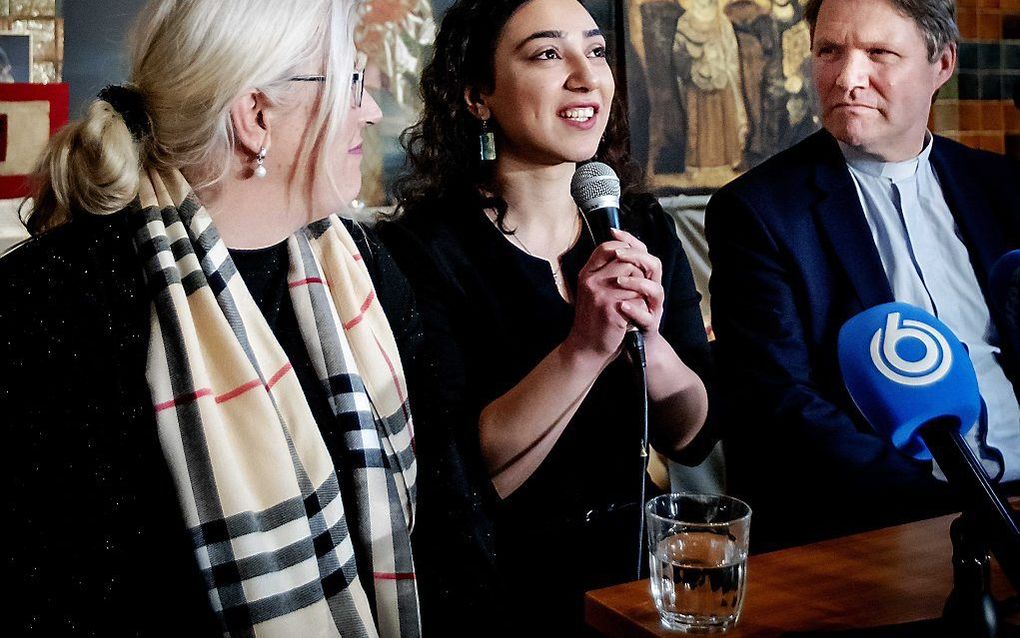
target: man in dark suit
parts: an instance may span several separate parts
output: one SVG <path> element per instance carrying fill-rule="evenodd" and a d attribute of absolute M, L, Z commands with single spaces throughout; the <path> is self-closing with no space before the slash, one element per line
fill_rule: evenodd
<path fill-rule="evenodd" d="M 987 420 L 968 438 L 992 478 L 1003 482 L 1020 479 L 1020 414 L 1013 385 L 1013 353 L 1000 346 L 995 313 L 989 310 L 987 280 L 991 264 L 1007 250 L 1020 246 L 1020 175 L 1014 162 L 930 134 L 926 129 L 933 96 L 954 72 L 958 38 L 953 0 L 810 0 L 805 13 L 812 29 L 813 73 L 821 102 L 824 129 L 718 191 L 708 206 L 707 231 L 714 271 L 711 283 L 713 319 L 723 384 L 730 393 L 729 465 L 733 490 L 746 496 L 754 507 L 758 548 L 790 545 L 933 515 L 955 507 L 939 469 L 904 457 L 872 431 L 845 392 L 836 357 L 837 332 L 848 319 L 871 306 L 895 300 L 915 304 L 940 317 L 967 344 L 988 409 Z"/>

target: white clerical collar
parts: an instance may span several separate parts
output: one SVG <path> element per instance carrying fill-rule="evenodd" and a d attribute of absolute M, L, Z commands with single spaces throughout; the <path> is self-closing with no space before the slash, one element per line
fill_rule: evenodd
<path fill-rule="evenodd" d="M 916 157 L 897 162 L 885 162 L 876 159 L 857 148 L 848 145 L 841 141 L 838 143 L 848 165 L 859 172 L 876 177 L 886 178 L 893 182 L 899 182 L 913 177 L 920 166 L 928 162 L 933 144 L 933 137 L 930 132 L 926 131 L 924 145 L 921 151 Z"/>

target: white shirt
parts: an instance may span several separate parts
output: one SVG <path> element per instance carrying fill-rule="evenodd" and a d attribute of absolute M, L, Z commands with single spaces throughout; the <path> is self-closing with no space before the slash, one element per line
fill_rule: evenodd
<path fill-rule="evenodd" d="M 977 426 L 966 437 L 992 478 L 1002 473 L 1002 481 L 1020 479 L 1020 411 L 1013 387 L 997 360 L 1000 350 L 996 333 L 966 247 L 944 196 L 937 176 L 929 160 L 934 138 L 927 133 L 924 148 L 917 157 L 901 162 L 882 162 L 865 156 L 851 147 L 840 143 L 895 299 L 927 310 L 944 322 L 967 347 L 988 412 L 988 428 Z M 944 479 L 937 467 L 934 475 Z"/>

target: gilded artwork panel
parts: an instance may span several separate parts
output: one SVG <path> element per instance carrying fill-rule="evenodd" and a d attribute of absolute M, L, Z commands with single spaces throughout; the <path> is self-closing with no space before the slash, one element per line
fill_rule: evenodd
<path fill-rule="evenodd" d="M 651 185 L 661 192 L 705 193 L 713 191 L 780 150 L 790 146 L 819 128 L 817 101 L 810 78 L 810 32 L 803 15 L 805 0 L 626 0 L 627 79 L 632 131 L 632 150 L 647 172 Z"/>

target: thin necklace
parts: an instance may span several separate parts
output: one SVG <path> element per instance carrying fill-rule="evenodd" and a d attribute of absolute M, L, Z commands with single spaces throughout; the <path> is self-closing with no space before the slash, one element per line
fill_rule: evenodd
<path fill-rule="evenodd" d="M 550 264 L 550 268 L 555 282 L 561 283 L 561 278 L 562 264 L 560 264 L 559 259 L 556 259 L 557 267 L 554 268 L 551 261 L 539 256 L 532 252 L 518 235 L 517 236 L 516 230 L 510 236 L 527 254 L 537 259 L 541 259 Z M 572 242 L 577 233 L 578 224 L 575 223 L 574 231 L 571 235 L 571 240 Z M 581 217 L 580 213 L 578 213 L 577 218 Z"/>
<path fill-rule="evenodd" d="M 513 240 L 529 255 L 536 259 L 540 259 L 549 263 L 554 281 L 560 283 L 562 265 L 553 269 L 552 262 L 544 258 L 539 257 L 528 248 L 523 241 L 519 238 L 516 233 L 510 235 Z"/>

